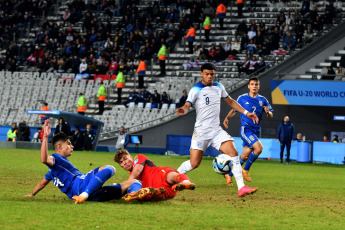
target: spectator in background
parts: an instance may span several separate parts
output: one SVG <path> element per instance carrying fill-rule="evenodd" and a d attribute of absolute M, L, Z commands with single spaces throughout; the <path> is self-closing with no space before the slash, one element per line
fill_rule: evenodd
<path fill-rule="evenodd" d="M 280 142 L 280 161 L 282 165 L 283 163 L 283 155 L 285 147 L 286 145 L 287 150 L 287 154 L 286 163 L 289 164 L 290 164 L 290 153 L 291 143 L 294 143 L 295 129 L 288 116 L 285 116 L 284 119 L 278 127 L 276 138 L 277 142 Z"/>
<path fill-rule="evenodd" d="M 301 13 L 303 15 L 304 15 L 309 12 L 310 12 L 310 4 L 309 0 L 304 0 L 302 4 Z"/>
<path fill-rule="evenodd" d="M 250 62 L 249 68 L 248 69 L 248 73 L 251 74 L 256 71 L 258 64 L 258 63 L 255 56 L 253 56 L 251 61 Z"/>
<path fill-rule="evenodd" d="M 169 95 L 164 91 L 161 97 L 161 101 L 160 104 L 161 102 L 160 108 L 161 108 L 163 104 L 167 104 L 169 105 L 171 104 L 171 100 Z"/>
<path fill-rule="evenodd" d="M 17 132 L 18 132 L 16 123 L 13 123 L 12 126 L 12 128 L 8 130 L 7 135 L 7 141 L 10 141 L 15 142 L 17 137 Z"/>
<path fill-rule="evenodd" d="M 296 138 L 295 140 L 299 141 L 303 141 L 303 137 L 302 133 L 297 133 Z"/>
<path fill-rule="evenodd" d="M 154 92 L 151 96 L 151 109 L 155 108 L 159 108 L 161 101 L 161 95 L 156 91 L 158 90 L 154 90 Z"/>
<path fill-rule="evenodd" d="M 71 15 L 69 9 L 65 9 L 64 13 L 62 17 L 62 18 L 64 22 L 64 24 L 69 21 Z"/>
<path fill-rule="evenodd" d="M 237 27 L 235 34 L 236 38 L 238 35 L 241 35 L 245 33 L 246 35 L 248 32 L 248 28 L 246 24 L 245 20 L 242 20 Z"/>
<path fill-rule="evenodd" d="M 240 53 L 241 51 L 241 44 L 237 38 L 235 38 L 234 42 L 231 44 L 232 48 L 232 54 L 235 55 Z"/>
<path fill-rule="evenodd" d="M 217 54 L 217 49 L 216 51 L 215 45 L 212 45 L 209 51 L 208 55 L 211 60 L 215 60 L 215 58 Z"/>
<path fill-rule="evenodd" d="M 329 142 L 329 140 L 327 136 L 325 136 L 327 135 L 323 136 L 323 142 Z"/>
<path fill-rule="evenodd" d="M 66 124 L 63 118 L 59 118 L 59 123 L 56 127 L 54 135 L 56 135 L 61 132 L 65 133 L 68 137 L 70 134 L 70 126 Z"/>
<path fill-rule="evenodd" d="M 257 68 L 259 72 L 264 72 L 267 66 L 266 62 L 264 61 L 264 57 L 261 56 L 260 59 L 259 64 L 258 62 Z"/>
<path fill-rule="evenodd" d="M 117 96 L 118 98 L 116 102 L 117 104 L 121 104 L 122 98 L 122 89 L 124 88 L 125 84 L 125 76 L 124 76 L 122 71 L 120 70 L 117 75 L 116 78 L 115 85 L 116 83 L 117 91 Z"/>
<path fill-rule="evenodd" d="M 328 66 L 326 71 L 321 72 L 321 79 L 324 80 L 334 80 L 335 78 L 335 72 L 331 66 Z"/>
<path fill-rule="evenodd" d="M 304 44 L 310 44 L 308 43 L 312 42 L 314 35 L 311 29 L 312 28 L 307 28 L 307 31 L 306 29 L 303 36 Z"/>
<path fill-rule="evenodd" d="M 120 150 L 121 149 L 126 149 L 127 144 L 128 146 L 129 140 L 129 135 L 127 135 L 127 133 L 123 125 L 122 127 L 121 125 L 120 129 L 116 143 L 116 146 L 115 144 L 116 149 Z"/>
<path fill-rule="evenodd" d="M 339 135 L 333 135 L 333 137 L 332 142 L 335 143 L 340 143 L 338 136 Z"/>
<path fill-rule="evenodd" d="M 339 66 L 337 71 L 336 76 L 334 80 L 341 81 L 345 81 L 345 72 L 342 66 Z"/>
<path fill-rule="evenodd" d="M 129 96 L 125 102 L 123 102 L 123 105 L 127 108 L 129 103 L 131 102 L 135 102 L 137 98 L 138 94 L 134 88 L 133 87 L 132 91 Z"/>
<path fill-rule="evenodd" d="M 18 139 L 16 140 L 21 141 L 30 141 L 30 133 L 31 135 L 30 129 L 26 124 L 26 123 L 23 119 L 19 124 L 19 128 L 17 133 Z"/>
<path fill-rule="evenodd" d="M 97 95 L 99 108 L 99 113 L 97 114 L 102 115 L 104 111 L 104 106 L 107 95 L 107 90 L 103 84 L 103 82 L 101 82 L 98 91 Z"/>
<path fill-rule="evenodd" d="M 285 37 L 285 42 L 284 49 L 289 50 L 293 50 L 295 47 L 295 38 L 293 37 L 291 32 L 289 31 L 287 34 L 286 39 Z"/>
<path fill-rule="evenodd" d="M 165 76 L 166 72 L 166 70 L 165 63 L 167 58 L 168 50 L 163 42 L 162 45 L 157 55 L 158 59 L 159 59 L 160 67 L 161 72 L 160 73 L 161 76 Z"/>
<path fill-rule="evenodd" d="M 38 143 L 42 141 L 39 139 L 40 134 L 42 130 L 42 128 L 38 128 L 34 135 L 33 136 L 33 140 L 32 138 L 31 142 Z"/>
<path fill-rule="evenodd" d="M 210 16 L 207 15 L 203 23 L 204 30 L 205 34 L 205 41 L 208 42 L 210 41 L 209 37 L 211 29 L 211 21 Z"/>
<path fill-rule="evenodd" d="M 92 142 L 94 141 L 95 137 L 95 132 L 91 129 L 91 125 L 89 124 L 86 125 L 86 129 L 83 133 L 84 145 L 83 144 L 84 150 L 85 151 L 92 151 L 93 149 Z"/>
<path fill-rule="evenodd" d="M 192 23 L 190 26 L 190 28 L 187 34 L 186 33 L 186 38 L 188 42 L 189 48 L 189 54 L 193 54 L 193 43 L 195 39 L 196 33 L 195 29 Z"/>
<path fill-rule="evenodd" d="M 295 28 L 296 40 L 296 42 L 302 44 L 304 34 L 305 30 L 305 28 L 303 24 L 302 20 L 299 20 L 299 21 Z"/>
<path fill-rule="evenodd" d="M 248 74 L 248 70 L 250 65 L 250 61 L 246 55 L 244 59 L 241 63 L 236 63 L 238 68 L 238 72 L 240 73 L 244 72 L 244 73 Z"/>
<path fill-rule="evenodd" d="M 138 84 L 139 88 L 143 88 L 144 86 L 144 78 L 146 75 L 146 62 L 145 64 L 144 59 L 142 56 L 140 59 L 139 65 L 137 69 L 138 79 Z"/>
<path fill-rule="evenodd" d="M 78 114 L 85 115 L 85 114 L 87 107 L 87 101 L 84 96 L 82 92 L 81 94 L 80 92 L 78 101 L 77 106 L 77 110 Z"/>
<path fill-rule="evenodd" d="M 140 96 L 143 100 L 145 104 L 148 102 L 150 102 L 151 94 L 150 92 L 146 90 L 146 87 L 143 87 L 141 92 Z"/>
<path fill-rule="evenodd" d="M 81 132 L 79 127 L 76 127 L 76 129 L 73 133 L 72 139 L 72 143 L 74 148 L 73 150 L 83 150 L 84 140 L 83 133 Z"/>
<path fill-rule="evenodd" d="M 238 16 L 239 18 L 243 17 L 243 13 L 242 15 L 243 9 L 243 0 L 236 0 L 237 2 L 237 10 Z"/>
<path fill-rule="evenodd" d="M 182 107 L 185 103 L 188 97 L 188 94 L 186 90 L 183 90 L 183 94 L 179 100 L 178 104 L 176 106 L 177 108 Z"/>
<path fill-rule="evenodd" d="M 193 61 L 195 61 L 199 59 L 200 55 L 202 50 L 201 47 L 200 47 L 197 45 L 195 45 L 194 48 L 193 57 Z"/>
<path fill-rule="evenodd" d="M 203 46 L 202 44 L 200 54 L 199 56 L 199 60 L 208 60 L 209 58 L 208 50 L 206 49 L 204 45 Z"/>
<path fill-rule="evenodd" d="M 41 121 L 42 125 L 45 121 L 46 120 L 50 117 L 40 114 L 39 117 Z M 48 103 L 44 103 L 44 105 L 41 109 L 41 111 L 49 111 L 50 109 L 48 107 Z"/>
<path fill-rule="evenodd" d="M 221 2 L 220 2 L 216 10 L 217 18 L 218 16 L 220 26 L 220 30 L 223 30 L 224 29 L 223 25 L 224 23 L 224 19 L 226 15 L 226 6 Z"/>

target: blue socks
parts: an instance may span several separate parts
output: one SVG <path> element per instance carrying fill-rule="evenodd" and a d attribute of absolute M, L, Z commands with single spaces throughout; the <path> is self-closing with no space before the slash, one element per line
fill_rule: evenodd
<path fill-rule="evenodd" d="M 242 160 L 241 156 L 239 156 L 240 164 L 243 165 L 244 163 L 243 158 Z M 229 176 L 233 177 L 231 176 L 233 176 L 232 170 L 229 174 Z"/>
<path fill-rule="evenodd" d="M 138 181 L 136 181 L 132 183 L 127 190 L 127 193 L 130 193 L 135 192 L 141 189 L 142 188 L 142 184 Z"/>
<path fill-rule="evenodd" d="M 90 195 L 90 194 L 94 192 L 99 188 L 110 178 L 115 174 L 115 171 L 113 166 L 107 166 L 95 174 L 95 176 L 91 179 L 84 192 L 85 192 Z"/>
<path fill-rule="evenodd" d="M 258 156 L 254 154 L 254 153 L 253 151 L 250 155 L 244 168 L 244 170 L 249 170 L 251 166 L 258 157 Z"/>

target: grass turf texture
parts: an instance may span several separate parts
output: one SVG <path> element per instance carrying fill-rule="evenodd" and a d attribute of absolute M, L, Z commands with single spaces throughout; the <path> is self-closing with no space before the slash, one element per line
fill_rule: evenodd
<path fill-rule="evenodd" d="M 9 149 L 0 149 L 0 229 L 149 229 L 290 229 L 343 229 L 345 213 L 344 208 L 345 203 L 344 188 L 345 181 L 344 166 L 293 163 L 289 165 L 280 165 L 279 162 L 258 160 L 251 169 L 252 182 L 245 184 L 259 187 L 258 192 L 245 198 L 238 198 L 236 185 L 230 188 L 226 184 L 223 176 L 216 174 L 212 168 L 212 158 L 205 157 L 200 167 L 188 174 L 192 182 L 196 183 L 197 187 L 195 191 L 182 191 L 174 199 L 158 202 L 126 202 L 122 199 L 103 203 L 89 202 L 77 205 L 51 183 L 35 197 L 25 197 L 43 177 L 47 171 L 47 167 L 40 162 L 39 150 Z M 128 173 L 120 168 L 113 160 L 113 153 L 95 152 L 74 152 L 69 160 L 83 173 L 102 165 L 110 164 L 115 166 L 117 170 L 116 175 L 105 184 L 121 182 L 127 179 Z M 178 168 L 180 164 L 189 157 L 183 156 L 146 155 L 158 165 Z"/>

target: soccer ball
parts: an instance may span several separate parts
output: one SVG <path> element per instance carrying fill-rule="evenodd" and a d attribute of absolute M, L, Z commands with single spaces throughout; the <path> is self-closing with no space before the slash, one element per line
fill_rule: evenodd
<path fill-rule="evenodd" d="M 213 169 L 214 169 L 216 173 L 221 174 L 227 174 L 231 172 L 232 163 L 230 159 L 230 156 L 226 154 L 221 154 L 214 158 L 213 163 Z"/>

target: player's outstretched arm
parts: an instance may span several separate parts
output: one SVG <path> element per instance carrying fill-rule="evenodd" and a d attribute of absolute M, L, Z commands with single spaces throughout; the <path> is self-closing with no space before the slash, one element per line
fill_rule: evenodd
<path fill-rule="evenodd" d="M 187 114 L 191 106 L 191 103 L 190 102 L 186 102 L 182 107 L 176 109 L 176 114 L 177 116 L 181 116 Z"/>
<path fill-rule="evenodd" d="M 46 186 L 50 181 L 51 180 L 46 180 L 44 177 L 35 187 L 33 191 L 31 192 L 33 193 L 26 194 L 25 197 L 31 197 L 36 196 L 38 192 L 42 190 L 42 189 L 46 187 Z"/>
<path fill-rule="evenodd" d="M 273 118 L 273 113 L 269 111 L 269 107 L 267 106 L 265 106 L 263 107 L 266 114 L 269 119 Z"/>
<path fill-rule="evenodd" d="M 253 113 L 251 113 L 246 110 L 235 100 L 230 97 L 228 97 L 224 99 L 229 106 L 235 110 L 243 114 L 252 119 L 254 124 L 259 122 L 259 120 L 257 116 Z"/>
<path fill-rule="evenodd" d="M 131 174 L 128 179 L 129 180 L 134 179 L 138 179 L 140 175 L 144 169 L 144 166 L 140 164 L 136 164 L 133 169 Z"/>
<path fill-rule="evenodd" d="M 234 117 L 236 113 L 234 109 L 232 109 L 225 118 L 223 122 L 224 127 L 227 129 L 228 129 L 228 125 L 229 121 L 228 123 L 229 119 L 230 119 Z"/>
<path fill-rule="evenodd" d="M 48 155 L 48 138 L 51 132 L 51 127 L 49 124 L 49 119 L 47 119 L 44 123 L 43 127 L 44 133 L 42 140 L 41 151 L 41 162 L 49 166 L 53 166 L 54 163 L 53 158 L 53 157 Z"/>

